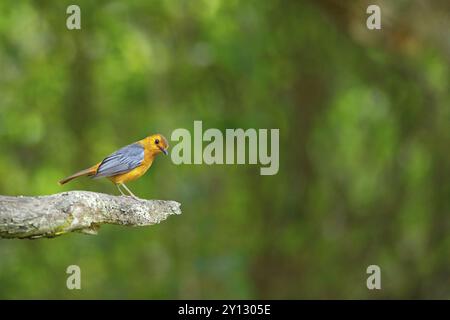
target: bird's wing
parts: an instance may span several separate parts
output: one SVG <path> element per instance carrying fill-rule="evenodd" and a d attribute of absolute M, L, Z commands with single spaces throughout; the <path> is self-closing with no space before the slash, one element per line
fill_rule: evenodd
<path fill-rule="evenodd" d="M 143 162 L 144 158 L 144 147 L 138 143 L 134 143 L 120 149 L 107 157 L 103 160 L 99 166 L 96 175 L 92 178 L 109 177 L 128 172 L 137 167 Z"/>

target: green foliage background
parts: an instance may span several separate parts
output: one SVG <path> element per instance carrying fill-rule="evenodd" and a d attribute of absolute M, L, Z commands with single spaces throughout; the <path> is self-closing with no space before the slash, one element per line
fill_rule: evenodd
<path fill-rule="evenodd" d="M 448 1 L 374 1 L 382 6 L 382 30 L 370 31 L 365 28 L 367 1 L 259 1 L 213 0 L 191 1 L 76 1 L 82 12 L 82 31 L 66 30 L 66 9 L 73 1 L 0 1 L 0 195 L 37 195 L 79 189 L 117 194 L 117 190 L 108 181 L 81 179 L 60 188 L 58 179 L 93 164 L 116 149 L 158 131 L 169 137 L 174 128 L 192 128 L 194 120 L 203 120 L 204 128 L 280 128 L 280 172 L 274 176 L 260 176 L 258 165 L 172 165 L 169 158 L 159 157 L 147 175 L 128 186 L 141 197 L 181 201 L 183 214 L 151 228 L 102 227 L 98 236 L 72 234 L 49 240 L 0 240 L 0 298 L 450 298 L 450 243 L 449 68 L 450 54 Z M 82 271 L 82 290 L 69 291 L 65 286 L 67 265 L 78 264 Z M 382 291 L 366 290 L 366 268 L 373 263 L 382 268 Z"/>

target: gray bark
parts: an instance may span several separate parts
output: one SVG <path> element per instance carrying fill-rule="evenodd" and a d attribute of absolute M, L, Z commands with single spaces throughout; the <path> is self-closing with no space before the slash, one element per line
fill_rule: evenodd
<path fill-rule="evenodd" d="M 83 191 L 71 191 L 45 196 L 26 197 L 22 196 L 14 197 L 0 195 L 0 238 L 21 238 L 34 239 L 44 237 L 55 237 L 70 232 L 76 231 L 95 235 L 101 224 L 114 224 L 132 226 L 144 226 L 156 224 L 166 219 L 171 214 L 181 214 L 180 203 L 173 201 L 135 199 L 124 196 L 115 196 L 99 193 Z"/>

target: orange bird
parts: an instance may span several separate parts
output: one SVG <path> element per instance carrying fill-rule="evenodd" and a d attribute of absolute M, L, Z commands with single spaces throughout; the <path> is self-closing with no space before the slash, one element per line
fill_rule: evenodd
<path fill-rule="evenodd" d="M 165 137 L 160 134 L 154 134 L 120 149 L 105 158 L 100 162 L 89 168 L 78 172 L 60 181 L 59 184 L 62 185 L 76 178 L 83 176 L 88 176 L 95 179 L 98 178 L 106 177 L 116 185 L 122 195 L 125 195 L 120 187 L 124 187 L 132 198 L 138 199 L 129 189 L 124 183 L 132 181 L 142 176 L 151 166 L 156 155 L 160 153 L 168 154 L 169 145 Z"/>

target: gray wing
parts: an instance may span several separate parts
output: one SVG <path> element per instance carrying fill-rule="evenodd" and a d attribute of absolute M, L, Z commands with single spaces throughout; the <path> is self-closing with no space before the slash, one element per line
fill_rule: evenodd
<path fill-rule="evenodd" d="M 144 158 L 144 150 L 143 146 L 138 143 L 134 143 L 120 149 L 107 157 L 103 160 L 98 169 L 96 175 L 92 178 L 109 177 L 128 172 L 137 167 L 143 162 Z"/>

